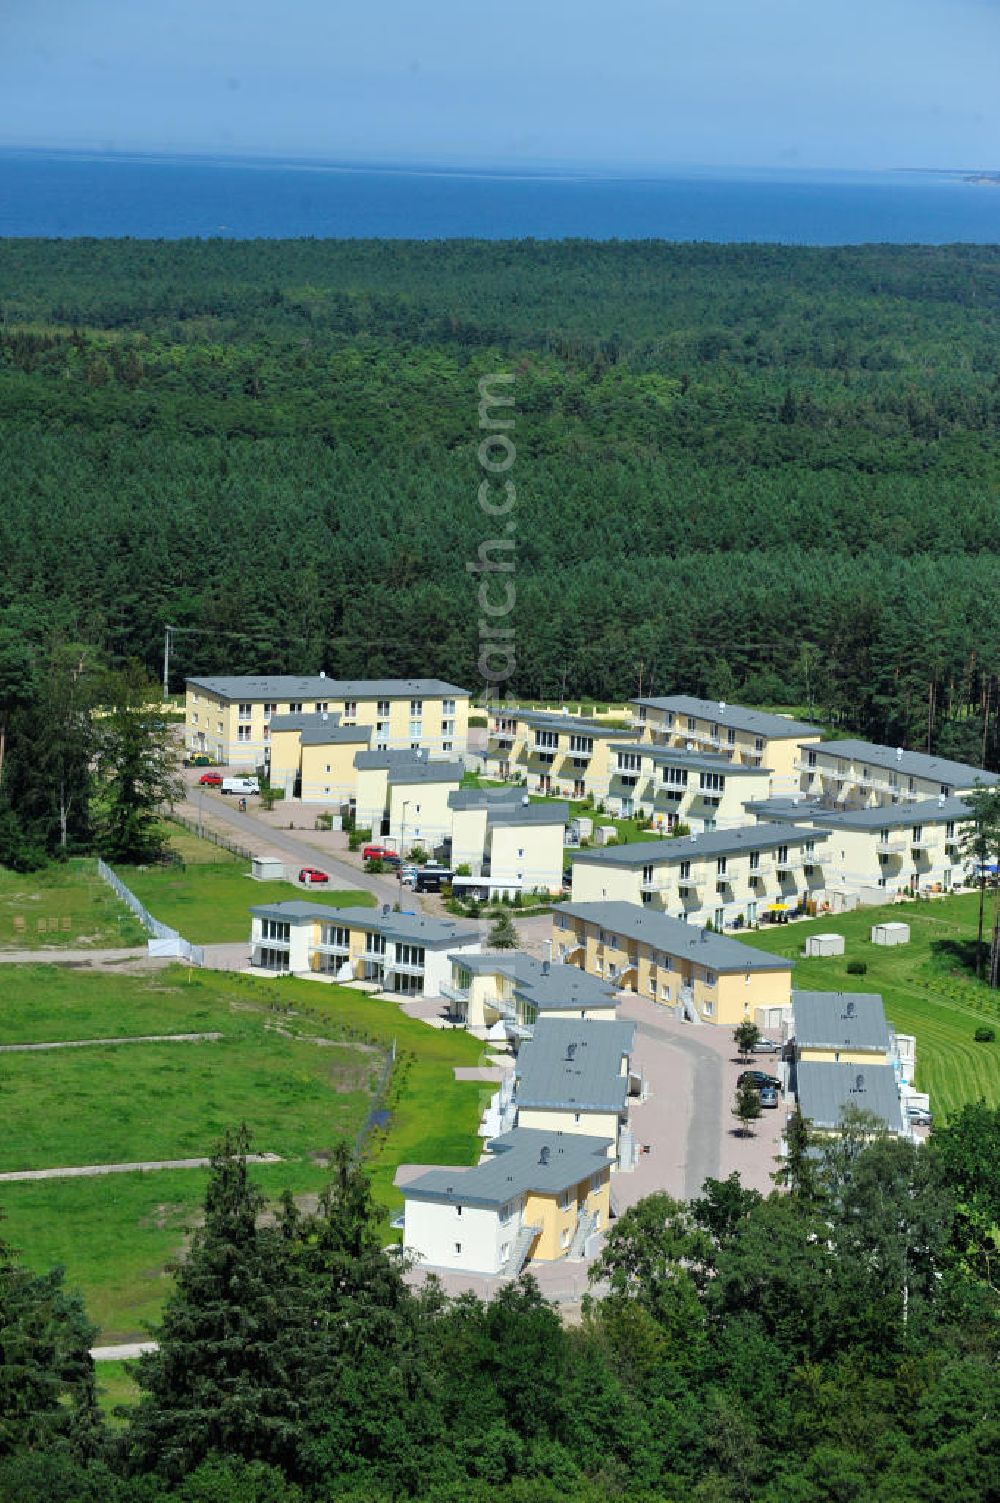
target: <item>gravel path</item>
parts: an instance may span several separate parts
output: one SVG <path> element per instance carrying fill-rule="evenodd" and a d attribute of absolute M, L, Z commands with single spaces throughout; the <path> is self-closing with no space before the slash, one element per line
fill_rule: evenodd
<path fill-rule="evenodd" d="M 131 1036 L 112 1038 L 98 1038 L 70 1041 L 4 1044 L 0 1045 L 0 1053 L 32 1052 L 50 1050 L 167 1042 L 174 1043 L 217 1041 L 224 1036 L 219 1032 L 194 1033 L 163 1035 Z"/>
<path fill-rule="evenodd" d="M 16 1171 L 0 1173 L 0 1182 L 17 1182 L 82 1177 L 93 1177 L 113 1174 L 175 1169 L 202 1168 L 211 1166 L 211 1159 L 207 1157 L 64 1167 L 27 1171 Z M 245 1155 L 248 1163 L 270 1164 L 281 1162 L 280 1156 L 269 1153 Z"/>
<path fill-rule="evenodd" d="M 90 1356 L 94 1362 L 136 1359 L 144 1352 L 156 1350 L 159 1344 L 155 1342 L 133 1342 L 116 1345 L 101 1346 L 90 1349 Z"/>

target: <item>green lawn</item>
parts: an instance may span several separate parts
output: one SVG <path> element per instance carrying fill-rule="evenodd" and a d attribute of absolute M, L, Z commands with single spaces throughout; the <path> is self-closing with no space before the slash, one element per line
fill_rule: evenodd
<path fill-rule="evenodd" d="M 932 944 L 967 941 L 975 937 L 978 900 L 974 893 L 944 899 L 857 910 L 851 914 L 768 928 L 738 936 L 753 946 L 795 958 L 794 986 L 805 989 L 881 992 L 889 1020 L 898 1031 L 917 1036 L 917 1085 L 930 1093 L 932 1108 L 941 1120 L 967 1102 L 983 1097 L 992 1104 L 1000 1104 L 1000 1044 L 976 1044 L 972 1038 L 977 1025 L 995 1023 L 1000 1040 L 1000 995 L 974 979 L 952 956 L 932 949 Z M 840 932 L 846 939 L 845 956 L 806 960 L 801 956 L 809 933 Z M 884 948 L 870 943 L 871 926 L 884 920 L 903 921 L 911 925 L 911 943 L 906 946 Z M 867 962 L 865 976 L 849 975 L 845 967 L 851 960 Z"/>
<path fill-rule="evenodd" d="M 334 906 L 374 906 L 375 898 L 368 891 L 316 888 L 308 893 L 288 882 L 257 883 L 249 876 L 249 864 L 232 858 L 218 862 L 198 861 L 184 866 L 156 867 L 117 867 L 117 873 L 156 918 L 178 931 L 186 939 L 197 944 L 248 941 L 250 930 L 249 910 L 251 905 L 305 898 Z"/>
<path fill-rule="evenodd" d="M 0 949 L 36 949 L 44 947 L 81 948 L 106 948 L 142 945 L 147 937 L 143 928 L 98 875 L 94 859 L 80 858 L 50 866 L 38 872 L 19 874 L 0 867 Z"/>
<path fill-rule="evenodd" d="M 138 1386 L 128 1370 L 130 1364 L 123 1361 L 105 1361 L 97 1366 L 98 1402 L 106 1420 L 114 1430 L 122 1427 L 122 1422 L 115 1412 L 119 1406 L 132 1406 L 137 1402 L 139 1394 Z"/>
<path fill-rule="evenodd" d="M 272 1200 L 287 1186 L 300 1195 L 321 1190 L 326 1178 L 325 1158 L 339 1137 L 354 1138 L 366 1115 L 386 1048 L 395 1042 L 399 1057 L 389 1096 L 390 1122 L 368 1142 L 377 1197 L 389 1209 L 401 1200 L 391 1182 L 401 1161 L 475 1163 L 480 1148 L 475 1129 L 490 1088 L 454 1080 L 454 1066 L 477 1064 L 483 1045 L 461 1032 L 436 1030 L 403 1014 L 394 1003 L 322 983 L 254 978 L 174 967 L 146 976 L 69 973 L 54 966 L 19 967 L 17 987 L 6 988 L 0 1004 L 0 1033 L 5 1041 L 46 1041 L 168 1032 L 222 1032 L 219 1043 L 136 1045 L 0 1056 L 0 1091 L 4 1114 L 0 1169 L 206 1155 L 223 1128 L 247 1120 L 258 1150 L 280 1153 L 283 1163 L 254 1167 L 254 1177 Z M 203 1200 L 207 1172 L 189 1169 L 0 1185 L 5 1237 L 38 1269 L 62 1263 L 70 1285 L 81 1289 L 104 1343 L 137 1338 L 155 1321 L 170 1285 L 169 1263 L 178 1256 Z"/>

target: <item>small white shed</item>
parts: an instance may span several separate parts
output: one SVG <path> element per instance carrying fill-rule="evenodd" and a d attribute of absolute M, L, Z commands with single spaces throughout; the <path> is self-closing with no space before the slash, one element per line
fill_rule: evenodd
<path fill-rule="evenodd" d="M 275 857 L 267 856 L 253 856 L 251 867 L 251 874 L 254 879 L 260 881 L 283 881 L 285 877 L 285 867 L 283 861 Z"/>
<path fill-rule="evenodd" d="M 871 943 L 886 946 L 908 944 L 910 939 L 910 928 L 908 924 L 901 922 L 887 922 L 871 927 Z"/>
<path fill-rule="evenodd" d="M 569 827 L 576 835 L 579 840 L 588 839 L 591 837 L 593 829 L 593 821 L 589 817 L 581 816 L 577 816 L 570 820 Z"/>
<path fill-rule="evenodd" d="M 617 828 L 613 825 L 599 825 L 595 831 L 594 838 L 597 845 L 604 846 L 617 842 Z"/>
<path fill-rule="evenodd" d="M 806 957 L 842 956 L 845 952 L 845 939 L 843 935 L 836 933 L 812 934 L 806 939 Z"/>

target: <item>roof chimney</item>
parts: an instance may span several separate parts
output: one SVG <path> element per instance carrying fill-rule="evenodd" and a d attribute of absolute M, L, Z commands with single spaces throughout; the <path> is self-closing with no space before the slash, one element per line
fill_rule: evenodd
<path fill-rule="evenodd" d="M 528 806 L 530 802 L 529 796 L 523 794 L 521 801 L 523 806 Z"/>
<path fill-rule="evenodd" d="M 720 700 L 718 707 L 720 713 L 724 713 L 726 709 L 726 700 Z"/>
<path fill-rule="evenodd" d="M 327 712 L 323 712 L 321 717 L 323 722 L 327 721 L 329 717 Z"/>
<path fill-rule="evenodd" d="M 542 1145 L 539 1156 L 539 1164 L 543 1166 L 548 1166 L 550 1154 L 550 1149 L 548 1145 Z"/>
<path fill-rule="evenodd" d="M 896 757 L 897 763 L 901 761 L 903 750 L 901 747 L 896 747 Z"/>
<path fill-rule="evenodd" d="M 702 928 L 700 935 L 700 941 L 703 945 L 708 942 L 708 931 L 706 928 Z"/>
<path fill-rule="evenodd" d="M 571 1042 L 567 1043 L 566 1060 L 571 1063 L 575 1057 L 577 1046 L 576 1042 Z"/>
<path fill-rule="evenodd" d="M 542 975 L 547 977 L 550 973 L 551 967 L 551 962 L 547 959 L 542 961 Z"/>
<path fill-rule="evenodd" d="M 322 680 L 326 678 L 326 674 L 324 670 L 320 670 L 319 676 Z"/>
<path fill-rule="evenodd" d="M 859 1093 L 863 1093 L 865 1089 L 865 1078 L 863 1073 L 859 1073 L 856 1077 L 855 1086 L 855 1092 Z"/>
<path fill-rule="evenodd" d="M 383 904 L 382 910 L 383 916 L 388 916 L 391 911 L 391 908 L 389 904 Z"/>
<path fill-rule="evenodd" d="M 853 1000 L 848 1000 L 847 1002 L 844 1016 L 849 1019 L 855 1018 L 855 1004 Z"/>

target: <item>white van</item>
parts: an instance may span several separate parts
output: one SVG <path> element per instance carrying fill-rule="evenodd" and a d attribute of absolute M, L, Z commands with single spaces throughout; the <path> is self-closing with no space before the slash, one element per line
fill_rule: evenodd
<path fill-rule="evenodd" d="M 236 795 L 243 796 L 259 794 L 259 782 L 257 777 L 228 777 L 223 780 L 220 791 L 224 795 Z"/>

